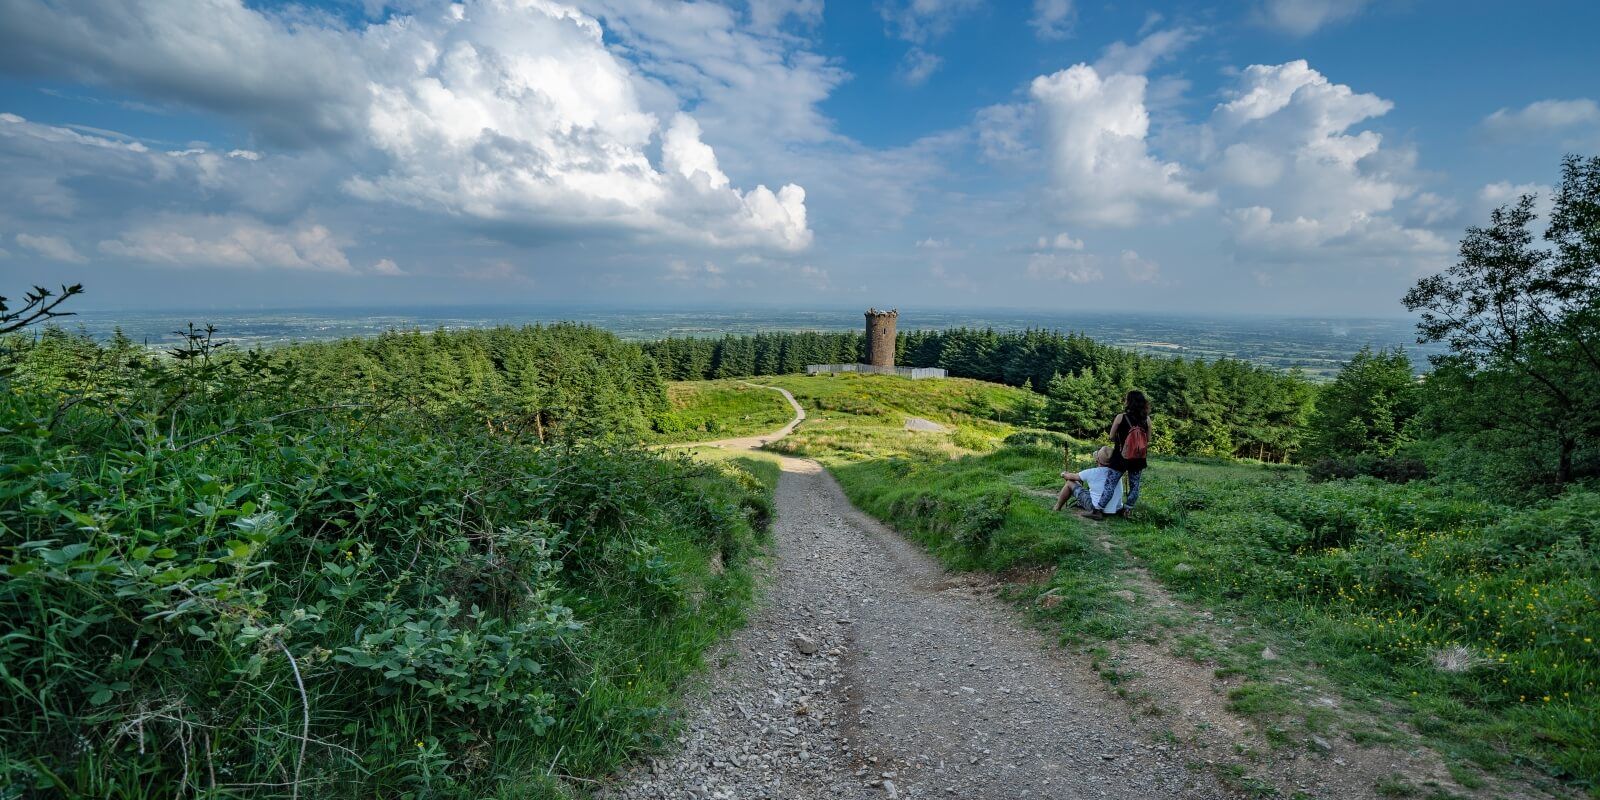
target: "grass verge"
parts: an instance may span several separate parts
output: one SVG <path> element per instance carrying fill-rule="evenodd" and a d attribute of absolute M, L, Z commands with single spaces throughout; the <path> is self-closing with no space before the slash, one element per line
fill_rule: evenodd
<path fill-rule="evenodd" d="M 768 433 L 784 426 L 793 417 L 793 410 L 779 392 L 735 380 L 677 382 L 667 385 L 668 411 L 653 420 L 649 443 L 670 444 L 743 437 Z"/>
<path fill-rule="evenodd" d="M 1457 761 L 1490 771 L 1517 764 L 1595 793 L 1600 776 L 1600 603 L 1600 493 L 1577 490 L 1525 510 L 1493 505 L 1449 486 L 1382 484 L 1365 480 L 1308 484 L 1297 470 L 1208 461 L 1158 461 L 1147 474 L 1140 522 L 1091 526 L 1047 510 L 1044 496 L 1057 486 L 1062 454 L 1053 447 L 1019 446 L 954 460 L 898 455 L 868 460 L 837 456 L 826 460 L 853 503 L 924 543 L 952 568 L 1026 574 L 1029 567 L 1051 569 L 1051 578 L 1031 591 L 1068 638 L 1120 637 L 1143 632 L 1157 621 L 1134 612 L 1118 573 L 1123 547 L 1163 585 L 1188 603 L 1261 633 L 1224 647 L 1190 641 L 1188 648 L 1216 649 L 1220 667 L 1250 679 L 1230 699 L 1234 711 L 1272 723 L 1292 710 L 1308 722 L 1319 714 L 1301 696 L 1267 681 L 1292 665 L 1313 665 L 1350 698 L 1403 720 Z M 1116 549 L 1095 546 L 1102 535 L 1116 540 Z M 1261 639 L 1277 648 L 1266 661 Z"/>

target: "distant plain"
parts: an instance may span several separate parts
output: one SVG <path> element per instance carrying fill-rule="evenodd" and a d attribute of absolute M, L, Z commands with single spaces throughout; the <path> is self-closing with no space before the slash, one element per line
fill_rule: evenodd
<path fill-rule="evenodd" d="M 861 309 L 673 310 L 582 306 L 422 306 L 409 308 L 316 308 L 257 310 L 201 310 L 197 309 L 89 311 L 61 320 L 63 327 L 83 330 L 99 339 L 109 337 L 117 327 L 136 341 L 155 346 L 177 341 L 176 331 L 190 324 L 216 326 L 218 336 L 245 347 L 377 335 L 389 330 L 473 328 L 561 321 L 586 322 L 634 341 L 687 336 L 705 337 L 778 331 L 840 331 L 862 327 Z M 1043 328 L 1083 333 L 1106 343 L 1146 353 L 1212 360 L 1227 357 L 1282 369 L 1298 368 L 1314 379 L 1328 378 L 1361 347 L 1404 347 L 1420 370 L 1426 368 L 1426 357 L 1437 350 L 1415 344 L 1414 322 L 1403 317 L 1375 318 L 1193 315 L 1065 311 L 905 309 L 899 319 L 899 331 L 964 327 L 1012 330 Z"/>

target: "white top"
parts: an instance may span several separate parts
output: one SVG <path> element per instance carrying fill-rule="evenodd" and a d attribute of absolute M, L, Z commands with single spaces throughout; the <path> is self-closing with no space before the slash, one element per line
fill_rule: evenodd
<path fill-rule="evenodd" d="M 1112 471 L 1106 467 L 1096 467 L 1081 471 L 1079 474 L 1093 502 L 1098 503 L 1104 490 L 1107 479 Z M 1118 480 L 1113 495 L 1105 507 L 1100 510 L 1108 514 L 1115 514 L 1122 507 L 1124 490 L 1122 481 Z"/>

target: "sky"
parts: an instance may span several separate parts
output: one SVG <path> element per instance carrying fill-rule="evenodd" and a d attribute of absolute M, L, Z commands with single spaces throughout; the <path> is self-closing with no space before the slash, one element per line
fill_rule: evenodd
<path fill-rule="evenodd" d="M 1524 192 L 1547 197 L 1563 153 L 1600 154 L 1600 4 L 1589 1 L 1280 0 L 1180 3 L 1061 0 L 713 0 L 330 0 L 302 3 L 225 0 L 0 0 L 0 293 L 18 295 L 29 284 L 85 283 L 85 308 L 254 308 L 474 304 L 979 308 L 1390 316 L 1413 281 L 1450 265 L 1463 230 Z"/>

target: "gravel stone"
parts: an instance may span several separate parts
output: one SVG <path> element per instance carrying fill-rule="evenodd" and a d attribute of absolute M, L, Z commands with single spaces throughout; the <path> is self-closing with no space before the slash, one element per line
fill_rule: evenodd
<path fill-rule="evenodd" d="M 1157 748 L 1095 674 L 1021 620 L 1014 609 L 960 576 L 949 575 L 924 551 L 852 508 L 835 481 L 814 461 L 786 458 L 776 496 L 775 561 L 748 625 L 725 642 L 701 696 L 689 698 L 676 750 L 618 776 L 599 796 L 621 800 L 711 799 L 876 800 L 895 798 L 1219 798 L 1231 796 L 1205 771 L 1190 771 L 1182 748 Z M 755 446 L 753 439 L 723 446 Z"/>

